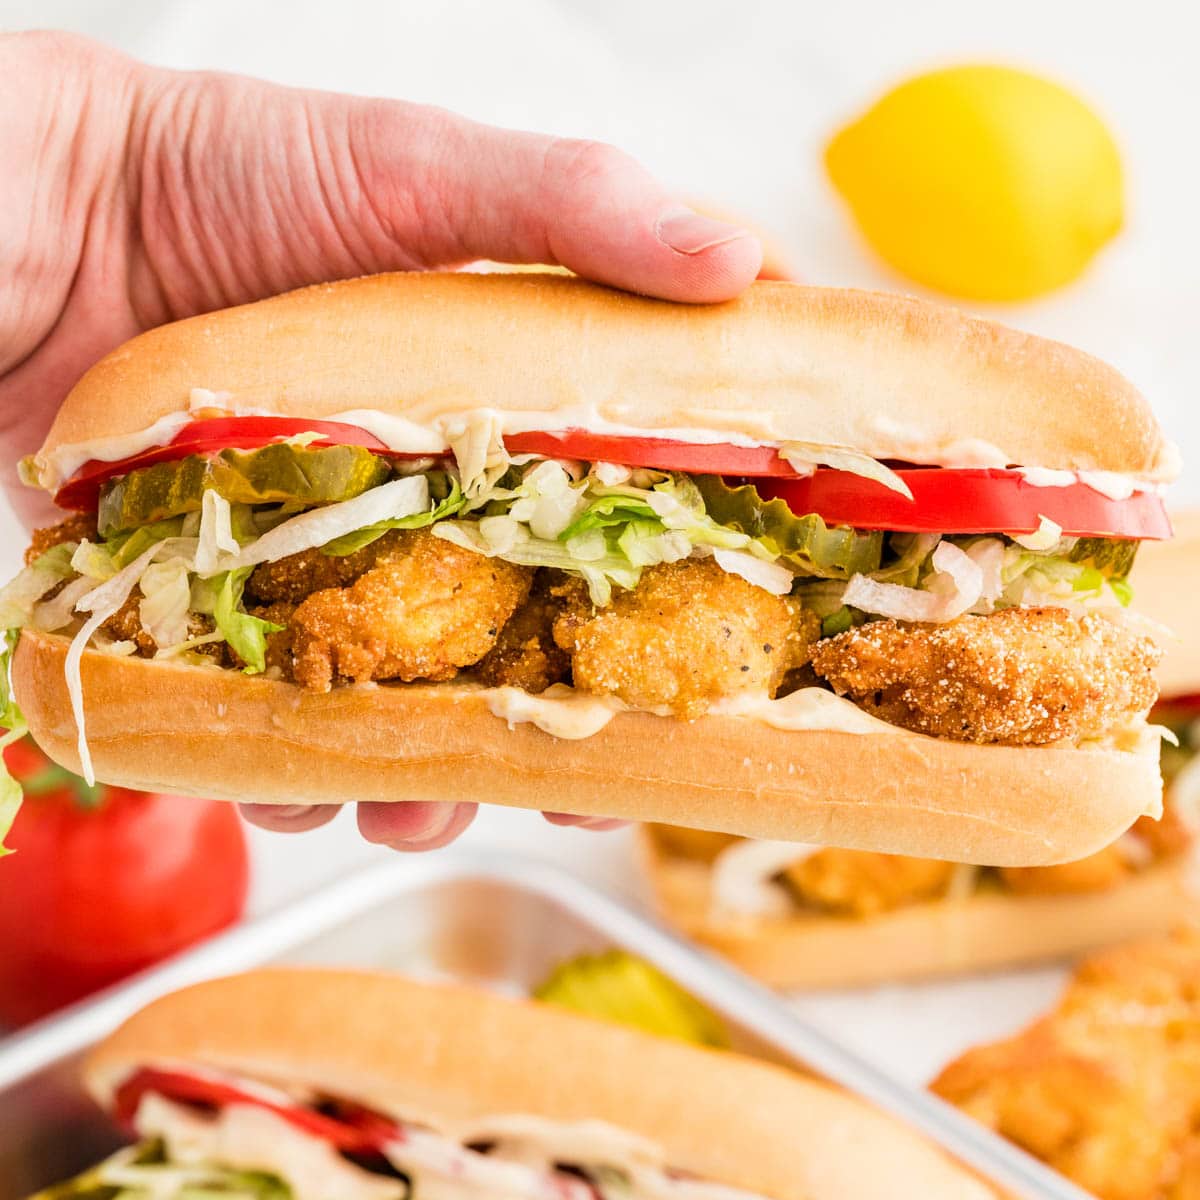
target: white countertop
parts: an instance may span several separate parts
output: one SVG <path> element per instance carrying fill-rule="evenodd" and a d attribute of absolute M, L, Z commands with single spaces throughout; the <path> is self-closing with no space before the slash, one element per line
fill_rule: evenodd
<path fill-rule="evenodd" d="M 771 2 L 524 0 L 406 4 L 375 0 L 294 0 L 286 6 L 217 0 L 0 0 L 0 28 L 63 26 L 85 32 L 164 65 L 240 70 L 285 82 L 432 101 L 494 123 L 602 138 L 629 149 L 688 196 L 716 201 L 775 233 L 807 281 L 913 290 L 874 263 L 855 238 L 819 170 L 819 149 L 829 130 L 897 76 L 949 60 L 992 59 L 1032 66 L 1073 84 L 1106 114 L 1124 148 L 1131 190 L 1127 230 L 1080 283 L 1036 304 L 985 310 L 1013 324 L 1073 342 L 1112 361 L 1142 386 L 1185 453 L 1200 456 L 1200 420 L 1195 412 L 1200 266 L 1195 202 L 1200 171 L 1180 122 L 1200 107 L 1194 56 L 1196 16 L 1174 0 L 1144 0 L 1136 8 L 1013 0 L 1000 8 L 943 0 L 813 5 Z M 907 1079 L 923 1079 L 941 1061 L 971 1041 L 1017 1027 L 1049 1002 L 1062 973 L 1042 971 L 997 978 L 800 1000 L 804 1012 Z M 333 825 L 295 838 L 252 832 L 257 875 L 252 907 L 259 912 L 388 852 L 361 843 L 348 813 Z M 531 814 L 486 811 L 467 837 L 478 847 L 518 847 L 569 862 L 579 875 L 626 890 L 634 887 L 626 834 L 598 835 L 552 828 Z M 6 513 L 0 539 L 0 573 L 7 576 L 18 560 L 23 537 Z M 1173 492 L 1175 503 L 1200 501 L 1199 471 Z"/>

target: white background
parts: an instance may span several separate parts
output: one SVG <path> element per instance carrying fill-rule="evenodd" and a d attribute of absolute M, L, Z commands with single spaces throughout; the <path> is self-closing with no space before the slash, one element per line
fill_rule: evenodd
<path fill-rule="evenodd" d="M 431 101 L 494 123 L 610 140 L 632 151 L 684 194 L 733 208 L 777 237 L 806 281 L 910 288 L 873 262 L 853 234 L 820 172 L 820 149 L 829 132 L 901 75 L 949 61 L 996 60 L 1039 69 L 1075 86 L 1107 117 L 1123 147 L 1130 185 L 1127 230 L 1080 283 L 1036 304 L 989 310 L 1014 324 L 1070 341 L 1115 362 L 1147 392 L 1185 455 L 1200 458 L 1200 419 L 1196 415 L 1200 187 L 1195 122 L 1200 106 L 1193 6 L 1180 0 L 1144 0 L 1136 5 L 1020 0 L 989 6 L 953 0 L 869 0 L 813 3 L 538 0 L 469 2 L 184 0 L 0 0 L 0 28 L 63 27 L 91 34 L 162 65 L 242 71 L 290 83 Z M 919 1079 L 970 1039 L 1014 1028 L 1049 1001 L 1062 976 L 1043 971 L 999 979 L 804 1000 L 803 1009 L 907 1078 Z M 253 904 L 258 911 L 382 853 L 359 842 L 347 813 L 333 827 L 294 838 L 253 834 L 257 878 Z M 634 887 L 626 836 L 554 831 L 529 814 L 491 811 L 467 837 L 476 844 L 511 846 L 568 859 L 580 873 L 621 888 Z M 3 575 L 16 565 L 23 537 L 4 511 L 0 553 Z M 1177 486 L 1176 503 L 1200 500 L 1199 472 Z"/>

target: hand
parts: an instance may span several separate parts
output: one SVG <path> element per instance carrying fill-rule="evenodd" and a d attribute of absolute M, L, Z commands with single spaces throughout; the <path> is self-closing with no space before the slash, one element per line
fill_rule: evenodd
<path fill-rule="evenodd" d="M 749 232 L 689 211 L 631 158 L 607 145 L 490 128 L 431 107 L 289 89 L 235 76 L 151 69 L 83 38 L 55 33 L 0 35 L 0 365 L 0 448 L 6 489 L 17 511 L 30 522 L 51 519 L 43 498 L 17 487 L 14 463 L 39 446 L 64 395 L 88 366 L 113 347 L 148 327 L 321 281 L 381 271 L 455 266 L 478 259 L 561 265 L 600 282 L 674 300 L 704 302 L 731 298 L 747 286 L 759 269 L 762 249 Z M 473 805 L 414 803 L 358 806 L 363 836 L 401 848 L 435 848 L 457 837 L 473 817 Z M 337 811 L 327 806 L 287 809 L 246 806 L 247 818 L 270 828 L 298 830 L 323 824 Z M 600 828 L 614 823 L 552 817 Z"/>

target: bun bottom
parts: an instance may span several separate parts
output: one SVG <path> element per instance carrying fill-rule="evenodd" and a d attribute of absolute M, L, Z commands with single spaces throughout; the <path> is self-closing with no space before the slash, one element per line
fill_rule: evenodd
<path fill-rule="evenodd" d="M 510 726 L 490 712 L 486 690 L 456 685 L 354 685 L 317 695 L 285 682 L 175 662 L 116 657 L 89 650 L 81 658 L 88 743 L 98 779 L 128 787 L 261 803 L 340 803 L 356 801 L 462 800 L 688 826 L 753 837 L 808 842 L 994 865 L 1044 865 L 1080 858 L 1109 843 L 1145 812 L 1162 812 L 1156 738 L 1136 752 L 1104 748 L 974 746 L 896 730 L 873 733 L 780 730 L 755 719 L 713 715 L 691 722 L 636 712 L 619 713 L 601 732 L 581 740 L 559 740 L 526 723 Z M 72 770 L 81 766 L 64 668 L 67 638 L 23 631 L 12 662 L 13 688 L 35 738 L 51 757 Z"/>
<path fill-rule="evenodd" d="M 770 987 L 789 991 L 907 982 L 950 975 L 1004 969 L 1077 956 L 1101 948 L 1170 931 L 1194 913 L 1200 894 L 1196 861 L 1188 854 L 1152 866 L 1119 887 L 1100 892 L 1065 895 L 1019 895 L 995 890 L 957 900 L 926 901 L 869 918 L 799 912 L 785 918 L 711 918 L 711 866 L 668 854 L 650 829 L 638 830 L 640 859 L 650 883 L 655 907 L 664 921 Z"/>

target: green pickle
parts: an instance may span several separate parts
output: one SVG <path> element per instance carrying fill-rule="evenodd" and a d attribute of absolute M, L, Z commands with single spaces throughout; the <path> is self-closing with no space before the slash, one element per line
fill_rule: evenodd
<path fill-rule="evenodd" d="M 1122 579 L 1127 577 L 1134 563 L 1138 547 L 1138 541 L 1093 537 L 1078 538 L 1068 556 L 1069 561 L 1093 568 L 1108 579 Z"/>
<path fill-rule="evenodd" d="M 862 531 L 840 526 L 829 527 L 817 514 L 797 515 L 779 498 L 764 502 L 752 484 L 731 488 L 716 476 L 697 476 L 694 481 L 703 499 L 708 515 L 718 522 L 732 527 L 757 539 L 769 549 L 779 554 L 782 563 L 803 574 L 841 580 L 878 570 L 882 559 L 884 536 L 883 531 Z"/>
<path fill-rule="evenodd" d="M 386 481 L 391 473 L 388 461 L 357 445 L 311 448 L 285 443 L 277 443 L 252 451 L 224 450 L 214 457 L 194 456 L 133 471 L 108 483 L 101 492 L 98 513 L 99 530 L 104 537 L 200 509 L 205 491 L 212 489 L 231 503 L 259 504 L 272 503 L 322 504 L 348 500 Z"/>
<path fill-rule="evenodd" d="M 728 1034 L 721 1019 L 648 962 L 623 951 L 613 950 L 596 955 L 585 955 L 563 962 L 534 993 L 537 999 L 673 1039 L 724 1049 L 730 1044 Z"/>

